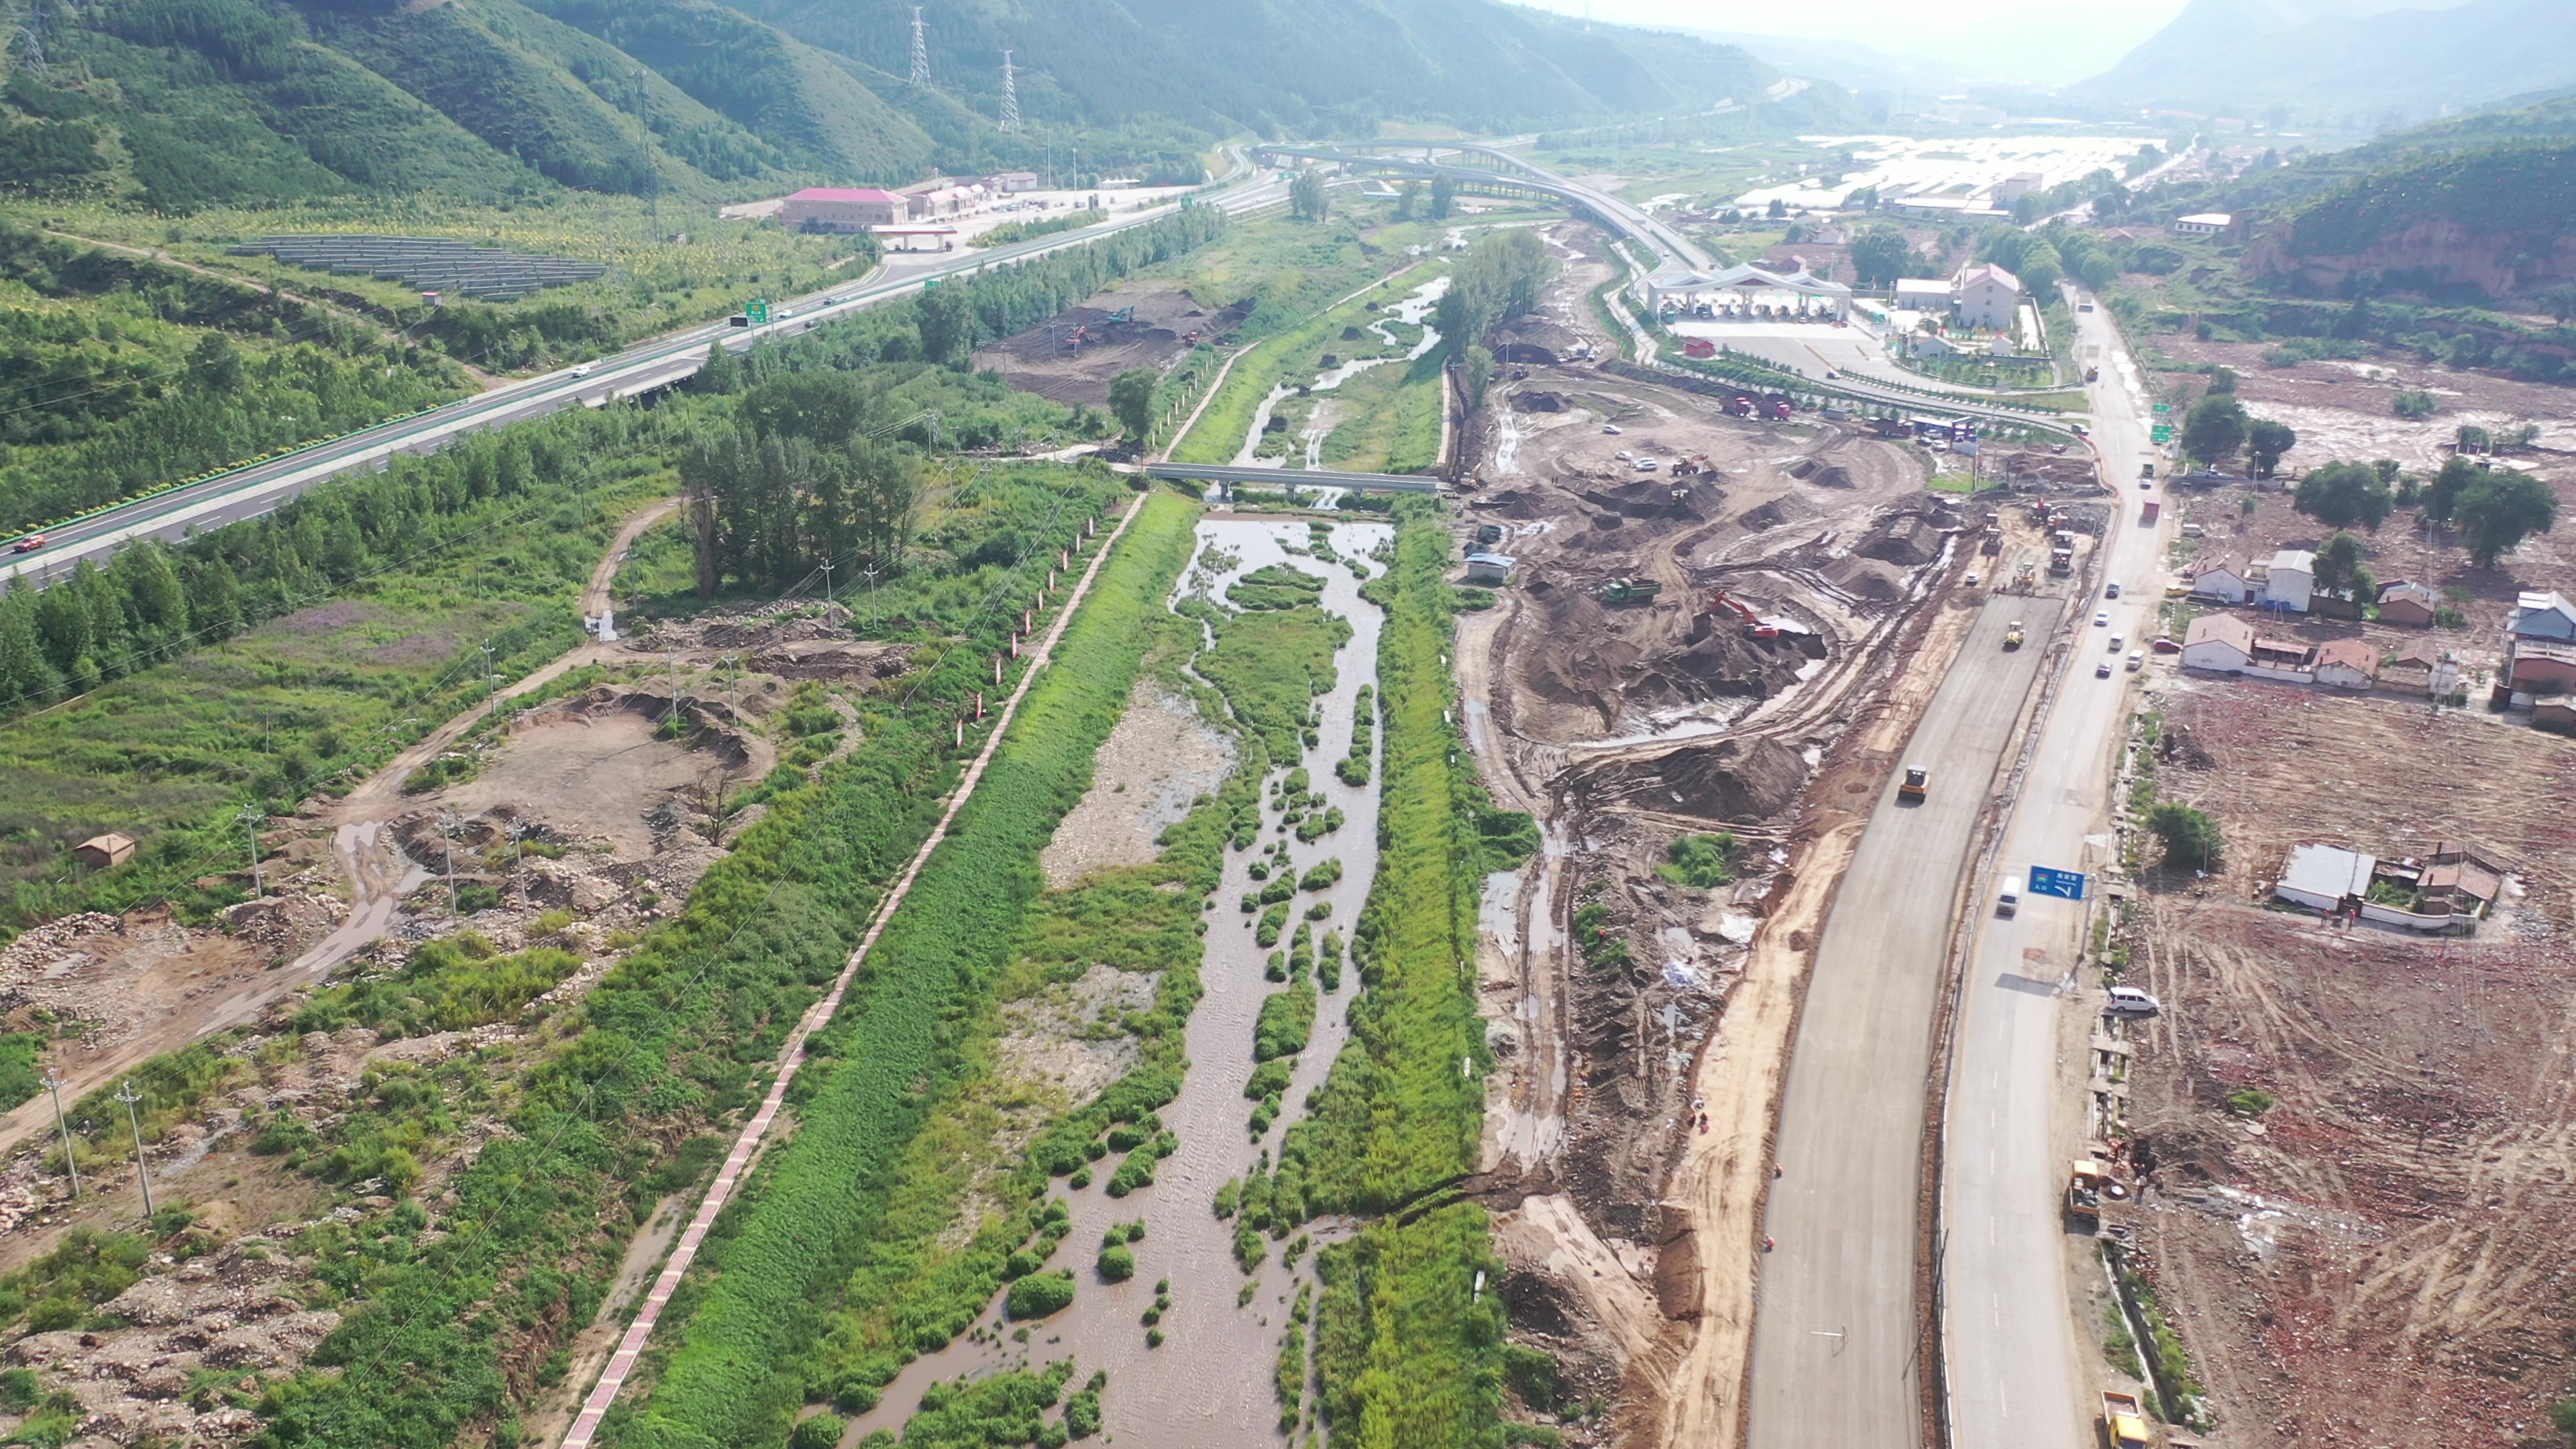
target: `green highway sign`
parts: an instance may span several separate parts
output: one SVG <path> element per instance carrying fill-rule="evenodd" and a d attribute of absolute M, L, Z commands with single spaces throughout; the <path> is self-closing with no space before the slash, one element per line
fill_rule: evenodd
<path fill-rule="evenodd" d="M 746 306 L 746 314 L 752 326 L 766 326 L 770 321 L 770 304 L 767 299 L 754 299 Z"/>
<path fill-rule="evenodd" d="M 2152 426 L 2151 433 L 2151 441 L 2156 444 L 2165 444 L 2171 442 L 2173 438 L 2174 430 L 2170 425 L 2160 425 Z"/>
<path fill-rule="evenodd" d="M 2164 404 L 2154 404 L 2152 410 L 2155 415 L 2166 415 L 2170 413 L 2171 409 L 2170 405 Z"/>

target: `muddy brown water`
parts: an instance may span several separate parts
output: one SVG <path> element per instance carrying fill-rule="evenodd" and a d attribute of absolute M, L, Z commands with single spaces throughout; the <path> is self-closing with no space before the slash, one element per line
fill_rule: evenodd
<path fill-rule="evenodd" d="M 1048 1267 L 1073 1269 L 1079 1287 L 1072 1307 L 1032 1326 L 1028 1344 L 1014 1344 L 998 1298 L 981 1321 L 992 1341 L 954 1340 L 947 1349 L 915 1359 L 885 1390 L 878 1408 L 851 1421 L 845 1447 L 879 1427 L 900 1431 L 928 1385 L 1074 1358 L 1079 1381 L 1105 1368 L 1105 1434 L 1131 1449 L 1187 1449 L 1280 1442 L 1274 1368 L 1298 1284 L 1313 1279 L 1312 1250 L 1290 1272 L 1273 1242 L 1250 1302 L 1237 1306 L 1245 1278 L 1232 1259 L 1232 1224 L 1213 1215 L 1217 1190 L 1277 1147 L 1347 1038 L 1347 1008 L 1358 988 L 1357 971 L 1346 967 L 1340 992 L 1325 994 L 1277 1120 L 1258 1143 L 1247 1136 L 1253 1031 L 1260 1003 L 1279 986 L 1263 978 L 1266 955 L 1237 905 L 1258 852 L 1229 852 L 1202 964 L 1204 992 L 1184 1036 L 1191 1065 L 1180 1096 L 1160 1114 L 1180 1145 L 1158 1168 L 1156 1184 L 1116 1200 L 1105 1195 L 1106 1171 L 1080 1192 L 1054 1188 L 1070 1205 L 1073 1227 Z M 1349 750 L 1357 688 L 1374 683 L 1382 611 L 1358 597 L 1359 583 L 1344 565 L 1287 553 L 1280 544 L 1306 545 L 1307 521 L 1218 517 L 1200 523 L 1197 546 L 1237 556 L 1224 572 L 1183 574 L 1182 590 L 1203 587 L 1216 596 L 1243 573 L 1282 562 L 1326 577 L 1321 606 L 1351 622 L 1352 636 L 1336 656 L 1336 687 L 1321 699 L 1320 744 L 1307 755 L 1311 787 L 1346 814 L 1340 830 L 1305 844 L 1265 824 L 1264 842 L 1286 838 L 1298 871 L 1338 855 L 1346 873 L 1332 889 L 1297 901 L 1330 900 L 1333 916 L 1317 926 L 1349 934 L 1375 875 L 1377 786 L 1343 786 L 1330 767 Z M 1093 1266 L 1108 1228 L 1141 1219 L 1146 1223 L 1133 1280 L 1106 1284 Z M 1384 524 L 1335 524 L 1330 540 L 1335 552 L 1381 571 L 1369 552 L 1393 534 Z M 1142 1319 L 1160 1280 L 1169 1279 L 1172 1305 L 1161 1318 L 1165 1343 L 1149 1349 Z M 1318 1247 L 1336 1235 L 1331 1223 L 1311 1226 Z"/>

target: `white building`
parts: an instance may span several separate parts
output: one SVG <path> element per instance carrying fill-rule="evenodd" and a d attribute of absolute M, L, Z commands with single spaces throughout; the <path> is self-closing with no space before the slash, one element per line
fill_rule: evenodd
<path fill-rule="evenodd" d="M 2229 555 L 2199 563 L 2192 576 L 2192 595 L 2242 605 L 2251 601 L 2255 593 L 2249 565 L 2240 557 Z"/>
<path fill-rule="evenodd" d="M 2262 598 L 2267 605 L 2304 613 L 2310 610 L 2314 586 L 2314 555 L 2311 551 L 2283 549 L 2277 552 L 2268 563 Z"/>
<path fill-rule="evenodd" d="M 2355 638 L 2327 641 L 2319 647 L 2313 675 L 2316 684 L 2338 688 L 2361 690 L 2371 688 L 2376 681 L 2380 659 L 2378 652 L 2362 641 Z"/>
<path fill-rule="evenodd" d="M 2232 214 L 2212 213 L 2181 217 L 2173 223 L 2172 230 L 2177 234 L 2189 236 L 2213 236 L 2227 232 L 2233 226 L 2234 220 Z"/>
<path fill-rule="evenodd" d="M 1967 326 L 2011 332 L 2017 328 L 2022 285 L 2014 274 L 1991 263 L 1963 270 L 1952 282 L 1952 305 L 1958 321 Z"/>
<path fill-rule="evenodd" d="M 2343 909 L 2348 899 L 2356 900 L 2366 896 L 2377 862 L 2371 855 L 2314 843 L 2295 847 L 2274 893 L 2278 898 L 2330 913 Z"/>
<path fill-rule="evenodd" d="M 1900 309 L 1945 316 L 1951 307 L 1951 289 L 1948 281 L 1939 279 L 1905 278 L 1898 280 L 1895 287 L 1895 305 Z"/>
<path fill-rule="evenodd" d="M 2227 673 L 2242 673 L 2252 664 L 2256 635 L 2252 623 L 2227 615 L 2210 614 L 2193 619 L 2187 630 L 2181 654 L 2181 662 L 2185 667 Z"/>
<path fill-rule="evenodd" d="M 2021 197 L 2045 189 L 2045 177 L 2039 172 L 2020 172 L 2009 177 L 1999 185 L 1995 197 L 1995 204 L 2001 208 L 2012 208 Z"/>

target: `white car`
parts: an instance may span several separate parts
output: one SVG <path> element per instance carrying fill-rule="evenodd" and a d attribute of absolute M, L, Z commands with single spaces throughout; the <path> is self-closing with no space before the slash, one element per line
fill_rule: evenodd
<path fill-rule="evenodd" d="M 2110 616 L 2107 610 L 2098 611 L 2092 620 L 2094 627 L 2107 627 L 2110 623 Z"/>
<path fill-rule="evenodd" d="M 2094 672 L 2096 678 L 2110 678 L 2113 672 L 2112 665 L 2108 659 L 2098 662 Z"/>
<path fill-rule="evenodd" d="M 2137 672 L 2142 669 L 2144 658 L 2143 651 L 2131 650 L 2126 657 L 2126 669 L 2130 672 Z"/>
<path fill-rule="evenodd" d="M 1972 571 L 1966 574 L 1964 582 L 1967 587 L 1977 587 L 1981 581 L 1980 572 Z"/>
<path fill-rule="evenodd" d="M 2115 633 L 2110 638 L 2108 642 L 2108 652 L 2116 654 L 2122 652 L 2126 640 L 2123 635 Z"/>
<path fill-rule="evenodd" d="M 572 378 L 579 379 L 588 377 L 592 371 L 592 366 L 588 364 L 580 364 L 570 369 L 569 374 Z"/>
<path fill-rule="evenodd" d="M 2126 986 L 2114 986 L 2109 989 L 2105 1005 L 2105 1012 L 2116 1015 L 2148 1017 L 2161 1014 L 2161 1005 L 2157 998 L 2142 989 Z"/>
<path fill-rule="evenodd" d="M 1614 458 L 1620 461 L 1631 461 L 1634 456 L 1632 452 L 1628 450 L 1622 449 L 1614 453 Z"/>
<path fill-rule="evenodd" d="M 1640 458 L 1634 461 L 1633 468 L 1639 472 L 1655 472 L 1659 465 L 1657 460 L 1649 458 Z"/>
<path fill-rule="evenodd" d="M 1622 430 L 1617 424 L 1604 424 L 1601 431 L 1605 435 L 1616 436 L 1622 434 Z"/>

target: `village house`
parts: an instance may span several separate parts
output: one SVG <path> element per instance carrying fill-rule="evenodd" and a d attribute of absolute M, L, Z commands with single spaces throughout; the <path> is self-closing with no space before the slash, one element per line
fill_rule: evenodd
<path fill-rule="evenodd" d="M 1932 315 L 1946 315 L 1950 308 L 1951 293 L 1949 281 L 1936 279 L 1902 278 L 1896 282 L 1894 302 L 1897 308 Z"/>
<path fill-rule="evenodd" d="M 1989 263 L 1963 270 L 1952 282 L 1952 304 L 1956 318 L 1964 325 L 1991 330 L 2016 331 L 2022 286 L 2015 274 Z"/>
<path fill-rule="evenodd" d="M 2184 667 L 2229 673 L 2241 673 L 2251 664 L 2256 635 L 2251 622 L 2230 616 L 2211 614 L 2193 619 L 2188 627 L 2180 655 Z"/>
<path fill-rule="evenodd" d="M 2373 685 L 2379 668 L 2379 653 L 2361 640 L 2341 639 L 2325 642 L 2315 652 L 2314 679 L 2320 685 L 2349 689 L 2368 689 Z"/>
<path fill-rule="evenodd" d="M 2432 628 L 2442 603 L 2441 596 L 2434 590 L 2424 585 L 2396 580 L 2380 587 L 2378 594 L 2379 622 L 2402 627 Z"/>
<path fill-rule="evenodd" d="M 2266 566 L 2262 598 L 2267 606 L 2298 612 L 2310 612 L 2314 586 L 2314 553 L 2304 550 L 2284 549 L 2275 553 Z"/>
<path fill-rule="evenodd" d="M 2513 694 L 2539 696 L 2576 692 L 2576 647 L 2517 640 L 2509 665 L 2508 687 Z"/>
<path fill-rule="evenodd" d="M 2480 915 L 2501 895 L 2503 878 L 2509 873 L 2498 856 L 2463 841 L 2437 841 L 2428 863 L 2421 869 L 2419 913 L 2439 904 L 2456 914 Z"/>
<path fill-rule="evenodd" d="M 2318 647 L 2298 639 L 2256 637 L 2245 672 L 2252 676 L 2296 683 L 2312 683 L 2318 656 Z"/>
<path fill-rule="evenodd" d="M 2196 597 L 2208 598 L 2231 604 L 2243 604 L 2251 601 L 2255 594 L 2251 568 L 2241 555 L 2223 555 L 2199 562 L 2192 577 L 2192 594 Z"/>
<path fill-rule="evenodd" d="M 2216 236 L 2229 231 L 2234 223 L 2234 215 L 2223 213 L 2205 213 L 2178 218 L 2171 226 L 2177 235 L 2194 236 Z"/>
<path fill-rule="evenodd" d="M 2519 593 L 2515 610 L 2508 617 L 2505 631 L 2515 639 L 2576 643 L 2576 605 L 2555 591 Z"/>
<path fill-rule="evenodd" d="M 2367 893 L 2377 862 L 2372 855 L 2312 842 L 2294 848 L 2273 893 L 2278 898 L 2325 912 L 2338 912 Z"/>
<path fill-rule="evenodd" d="M 2404 694 L 2447 696 L 2457 690 L 2461 671 L 2451 652 L 2428 641 L 2411 644 L 2404 650 L 2382 661 L 2377 676 L 2377 683 L 2381 688 Z"/>

